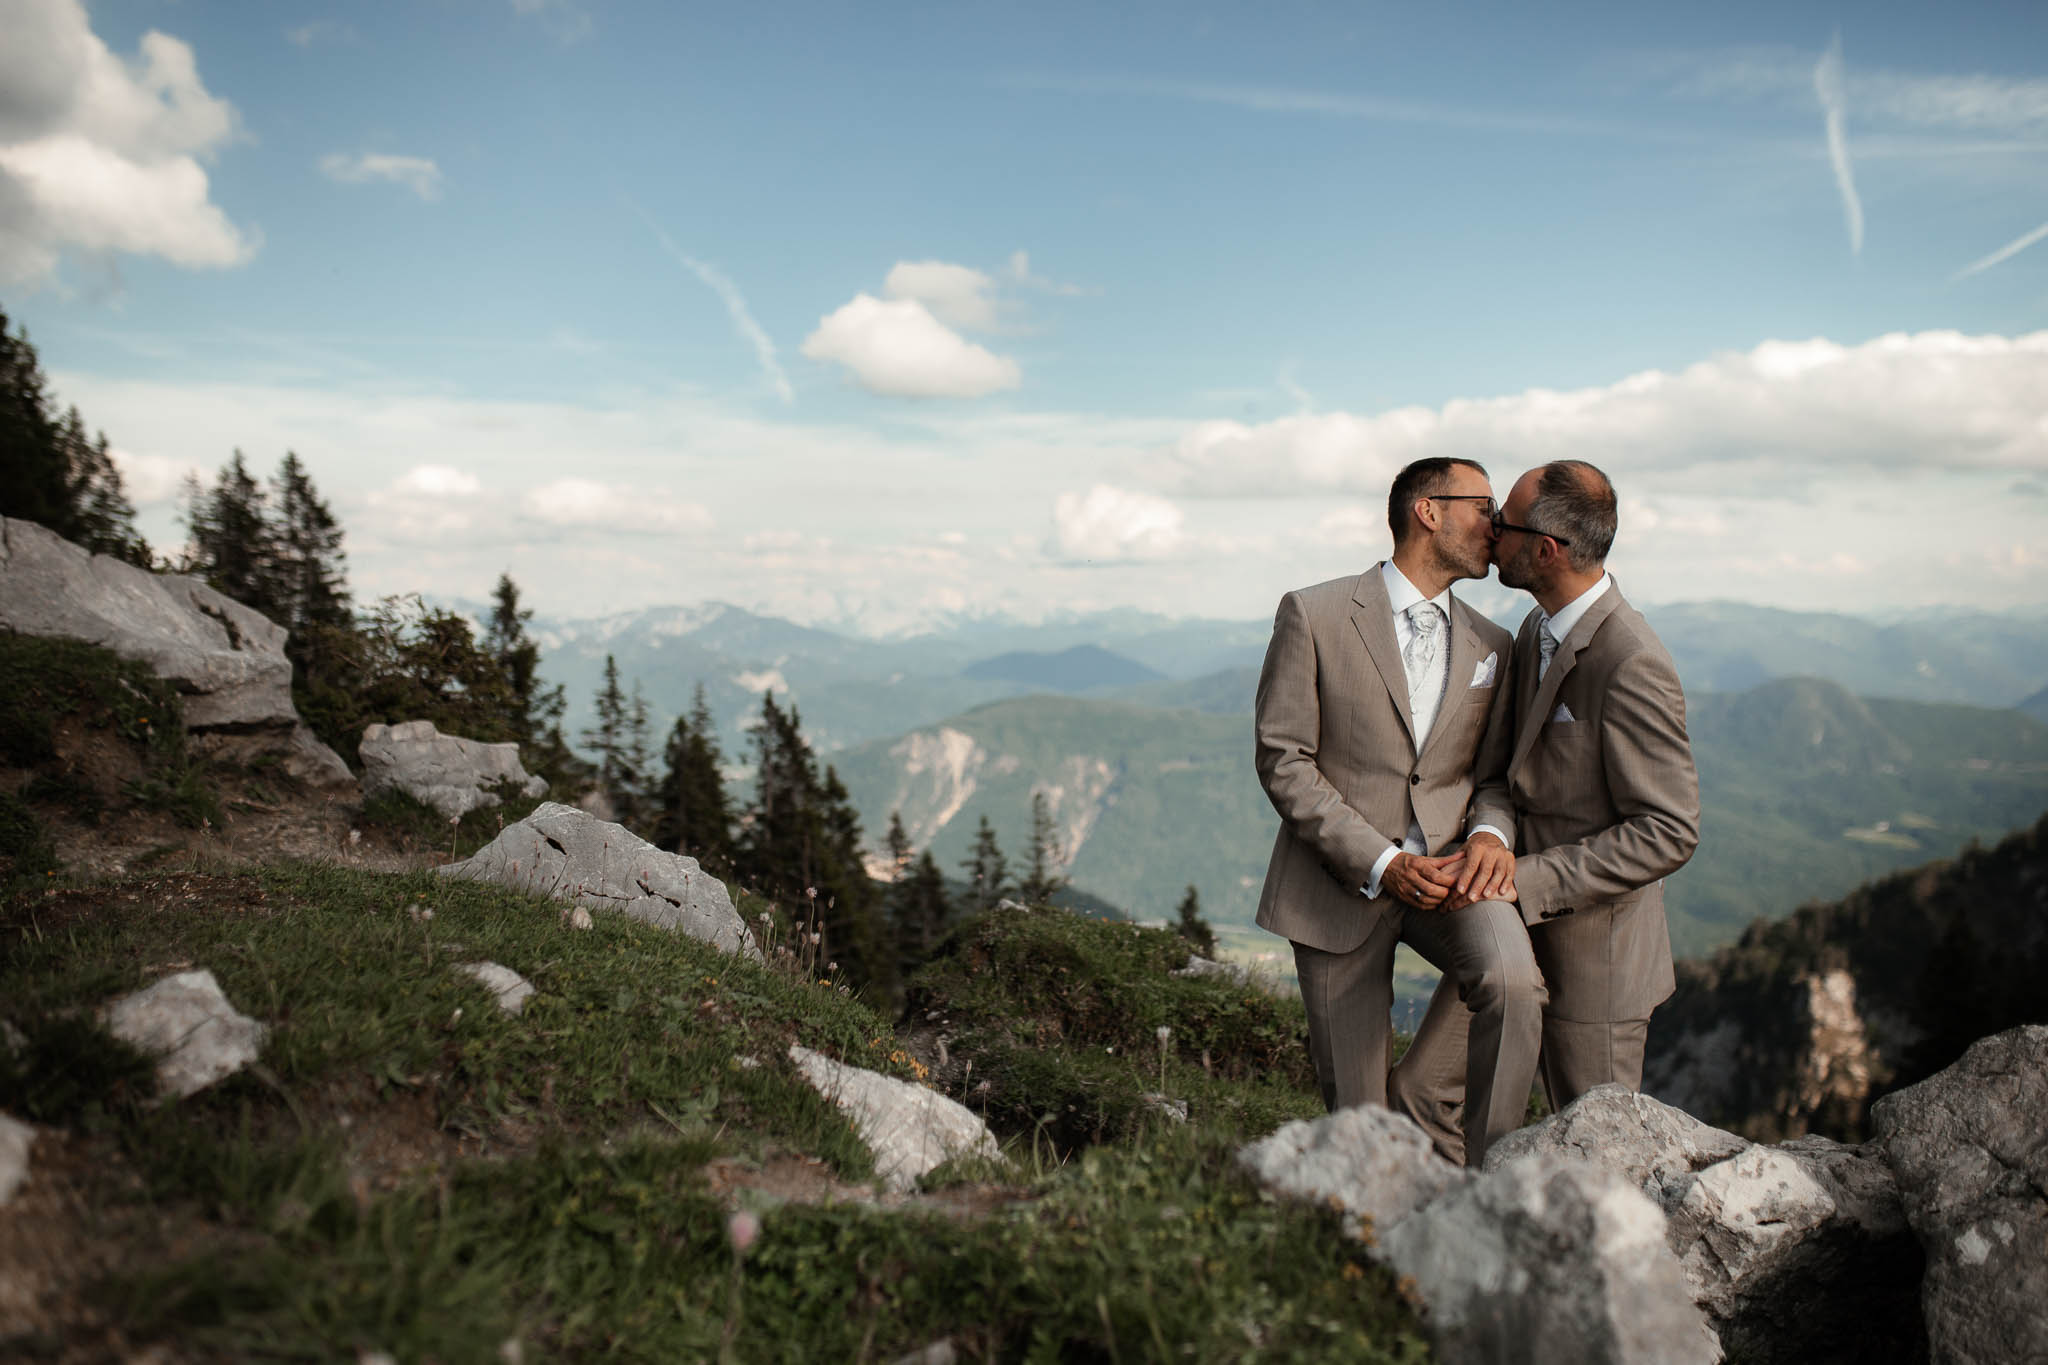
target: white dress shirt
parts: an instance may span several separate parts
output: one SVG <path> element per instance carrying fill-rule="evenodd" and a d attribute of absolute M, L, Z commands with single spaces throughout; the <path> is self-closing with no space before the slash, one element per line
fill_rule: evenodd
<path fill-rule="evenodd" d="M 1538 625 L 1547 624 L 1554 639 L 1561 645 L 1579 621 L 1591 607 L 1612 585 L 1612 577 L 1604 572 L 1596 583 L 1553 615 L 1541 618 Z M 1539 675 L 1539 680 L 1548 672 L 1546 663 Z"/>
<path fill-rule="evenodd" d="M 1445 626 L 1444 649 L 1447 657 L 1450 649 L 1452 595 L 1448 587 L 1436 597 L 1427 599 L 1389 559 L 1380 566 L 1392 614 L 1396 641 L 1404 654 L 1415 632 L 1406 612 L 1414 604 L 1427 600 L 1436 605 L 1443 614 Z M 1363 891 L 1371 899 L 1380 895 L 1383 874 L 1396 855 L 1404 851 L 1418 855 L 1427 853 L 1427 845 L 1418 820 L 1414 819 L 1400 844 L 1389 846 L 1374 863 L 1370 879 Z M 1426 741 L 1436 715 L 1453 702 L 1447 693 L 1437 712 L 1427 717 L 1413 717 L 1415 726 L 1414 743 L 1418 756 Z M 1466 837 L 1483 831 L 1491 833 L 1505 844 L 1509 841 L 1501 831 L 1489 825 L 1474 825 Z"/>

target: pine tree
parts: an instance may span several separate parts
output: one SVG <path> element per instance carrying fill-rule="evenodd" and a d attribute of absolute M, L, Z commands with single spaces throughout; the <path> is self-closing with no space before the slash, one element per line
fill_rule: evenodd
<path fill-rule="evenodd" d="M 1213 958 L 1217 949 L 1213 929 L 1201 918 L 1198 890 L 1193 884 L 1189 884 L 1177 910 L 1176 932 L 1189 942 L 1194 952 L 1204 957 Z"/>
<path fill-rule="evenodd" d="M 999 847 L 992 828 L 985 813 L 980 819 L 971 855 L 960 864 L 966 875 L 969 903 L 971 910 L 980 911 L 990 909 L 1013 888 L 1008 879 L 1007 862 Z"/>
<path fill-rule="evenodd" d="M 571 753 L 559 727 L 567 706 L 563 686 L 545 684 L 539 677 L 540 647 L 526 631 L 534 613 L 521 605 L 519 588 L 508 573 L 502 573 L 493 591 L 493 606 L 485 627 L 483 646 L 502 668 L 511 697 L 511 717 L 514 739 L 520 744 L 524 763 L 529 770 L 546 776 L 552 785 L 573 787 L 585 765 Z"/>
<path fill-rule="evenodd" d="M 273 594 L 280 613 L 278 621 L 297 637 L 316 626 L 348 626 L 352 620 L 350 595 L 346 579 L 342 528 L 325 501 L 319 495 L 306 468 L 294 453 L 287 451 L 271 484 L 270 497 L 275 516 L 271 528 Z"/>
<path fill-rule="evenodd" d="M 930 961 L 951 927 L 955 913 L 941 870 L 927 848 L 911 863 L 908 873 L 892 886 L 890 902 L 899 977 L 906 979 L 918 967 Z"/>
<path fill-rule="evenodd" d="M 622 783 L 631 717 L 628 700 L 621 686 L 615 656 L 607 654 L 601 686 L 595 701 L 596 724 L 581 731 L 581 742 L 594 751 L 597 787 L 613 805 L 614 816 L 623 816 Z"/>
<path fill-rule="evenodd" d="M 1051 813 L 1049 800 L 1041 789 L 1032 793 L 1032 834 L 1027 873 L 1018 886 L 1019 895 L 1026 903 L 1036 905 L 1049 904 L 1053 896 L 1068 885 L 1068 880 L 1055 870 L 1061 860 L 1061 852 L 1056 841 L 1057 829 Z"/>
<path fill-rule="evenodd" d="M 889 869 L 888 880 L 893 884 L 901 882 L 907 872 L 914 855 L 914 849 L 900 818 L 900 811 L 892 810 L 884 839 L 884 848 Z"/>
<path fill-rule="evenodd" d="M 761 722 L 755 729 L 756 791 L 739 844 L 739 870 L 745 880 L 793 911 L 802 931 L 820 934 L 818 949 L 853 981 L 887 996 L 894 988 L 894 959 L 883 947 L 879 896 L 863 862 L 858 818 L 844 785 L 830 767 L 820 776 L 812 750 L 802 737 L 798 712 L 777 707 L 771 692 L 764 695 Z"/>
<path fill-rule="evenodd" d="M 278 586 L 275 575 L 276 551 L 265 491 L 249 472 L 243 454 L 237 449 L 211 489 L 203 489 L 195 479 L 187 483 L 188 500 L 185 515 L 189 538 L 183 568 L 204 577 L 216 590 L 273 619 L 279 618 Z"/>
<path fill-rule="evenodd" d="M 676 720 L 665 747 L 666 770 L 658 794 L 658 812 L 653 840 L 659 847 L 691 856 L 716 875 L 727 875 L 732 868 L 734 852 L 731 809 L 723 778 L 723 761 L 702 683 L 696 686 L 691 713 Z"/>
<path fill-rule="evenodd" d="M 75 406 L 61 419 L 54 417 L 47 382 L 25 332 L 10 333 L 5 313 L 0 311 L 0 515 L 35 521 L 90 551 L 117 556 L 144 568 L 152 563 L 149 547 L 134 525 L 134 512 L 104 434 L 91 439 Z"/>
<path fill-rule="evenodd" d="M 68 467 L 57 442 L 57 424 L 51 414 L 46 381 L 26 332 L 9 332 L 5 313 L 0 311 L 0 515 L 35 521 L 57 530 L 69 511 Z"/>
<path fill-rule="evenodd" d="M 650 714 L 642 687 L 636 679 L 630 699 L 619 781 L 624 810 L 619 822 L 636 831 L 651 828 L 657 803 L 658 781 L 654 772 L 653 743 Z"/>

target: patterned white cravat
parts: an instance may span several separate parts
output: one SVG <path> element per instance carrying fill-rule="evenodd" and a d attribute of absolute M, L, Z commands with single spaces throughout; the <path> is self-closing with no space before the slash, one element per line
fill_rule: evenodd
<path fill-rule="evenodd" d="M 1427 600 L 1410 605 L 1405 612 L 1410 625 L 1410 638 L 1403 650 L 1404 667 L 1407 677 L 1418 752 L 1431 729 L 1447 684 L 1448 652 L 1444 647 L 1446 635 L 1442 610 Z"/>
<path fill-rule="evenodd" d="M 1539 681 L 1546 674 L 1560 642 L 1552 632 L 1548 618 L 1539 622 Z"/>

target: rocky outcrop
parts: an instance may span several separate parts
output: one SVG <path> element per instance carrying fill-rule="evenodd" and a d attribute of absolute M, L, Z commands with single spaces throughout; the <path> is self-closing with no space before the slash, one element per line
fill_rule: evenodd
<path fill-rule="evenodd" d="M 1367 1241 L 1382 1261 L 1415 1284 L 1438 1358 L 1459 1365 L 1512 1359 L 1551 1362 L 1709 1362 L 1719 1359 L 1712 1334 L 1688 1297 L 1677 1263 L 1665 1244 L 1661 1211 L 1624 1176 L 1550 1154 L 1534 1155 L 1477 1176 L 1442 1159 L 1415 1123 L 1378 1106 L 1357 1106 L 1312 1120 L 1295 1121 L 1239 1152 L 1238 1160 L 1270 1191 L 1342 1212 L 1347 1230 Z"/>
<path fill-rule="evenodd" d="M 936 1166 L 960 1156 L 997 1157 L 999 1148 L 983 1120 L 958 1102 L 925 1087 L 839 1062 L 794 1043 L 788 1054 L 808 1082 L 847 1115 L 874 1155 L 876 1174 L 891 1191 L 909 1191 Z"/>
<path fill-rule="evenodd" d="M 1533 1365 L 1640 1365 L 1645 1362 L 1710 1364 L 1721 1359 L 1714 1338 L 1688 1294 L 1664 1239 L 1664 1219 L 1655 1205 L 1621 1175 L 1577 1161 L 1539 1157 L 1510 1164 L 1461 1185 L 1381 1233 L 1380 1244 L 1388 1265 L 1414 1280 L 1437 1357 L 1448 1362 L 1529 1362 Z"/>
<path fill-rule="evenodd" d="M 1752 1144 L 1648 1097 L 1611 1085 L 1596 1088 L 1558 1114 L 1500 1140 L 1487 1154 L 1488 1171 L 1532 1160 L 1574 1159 L 1612 1171 L 1650 1198 L 1664 1212 L 1666 1244 L 1677 1259 L 1690 1297 L 1707 1315 L 1726 1352 L 1739 1359 L 1764 1362 L 1916 1361 L 1925 1354 L 1914 1297 L 1921 1263 L 1887 1167 L 1877 1154 L 1815 1137 L 1773 1147 Z"/>
<path fill-rule="evenodd" d="M 400 790 L 452 819 L 478 808 L 500 804 L 499 789 L 510 784 L 530 798 L 547 794 L 547 781 L 524 771 L 516 742 L 486 743 L 441 733 L 430 721 L 416 720 L 393 725 L 373 724 L 366 728 L 359 745 L 364 796 L 390 789 Z"/>
<path fill-rule="evenodd" d="M 1359 1105 L 1313 1120 L 1295 1120 L 1238 1153 L 1238 1161 L 1268 1189 L 1294 1198 L 1339 1209 L 1351 1234 L 1364 1236 L 1391 1225 L 1467 1179 L 1465 1170 L 1438 1156 L 1423 1129 L 1407 1118 L 1375 1105 Z"/>
<path fill-rule="evenodd" d="M 102 1011 L 106 1027 L 113 1036 L 156 1058 L 156 1076 L 160 1091 L 184 1099 L 256 1061 L 268 1031 L 262 1023 L 238 1012 L 226 998 L 210 969 L 170 975 L 149 987 L 110 1002 Z"/>
<path fill-rule="evenodd" d="M 598 820 L 575 807 L 548 801 L 524 819 L 506 827 L 489 845 L 467 860 L 438 868 L 440 875 L 478 881 L 488 881 L 595 910 L 615 912 L 713 944 L 723 950 L 760 960 L 761 951 L 733 906 L 724 884 L 703 871 L 694 858 L 663 852 L 617 824 Z"/>
<path fill-rule="evenodd" d="M 347 786 L 354 782 L 344 762 L 302 726 L 291 699 L 292 666 L 284 653 L 286 630 L 190 576 L 153 574 L 113 557 L 91 553 L 33 522 L 0 518 L 0 631 L 81 640 L 143 664 L 176 686 L 182 697 L 185 723 L 201 753 L 244 760 L 263 755 L 277 757 L 288 774 L 317 786 Z"/>
<path fill-rule="evenodd" d="M 1818 1132 L 1849 1142 L 1869 1137 L 1869 1105 L 1881 1094 L 1923 1080 L 1956 1060 L 1973 1041 L 2021 1024 L 2048 1023 L 2048 926 L 2048 817 L 1995 845 L 1871 883 L 1834 905 L 1804 907 L 1786 920 L 1753 924 L 1739 943 L 1704 961 L 1680 963 L 1677 993 L 1659 1009 L 1645 1061 L 1644 1088 L 1661 1099 L 1753 1139 L 1768 1141 Z"/>
<path fill-rule="evenodd" d="M 1880 1100 L 1872 1113 L 1881 1147 L 1897 1179 L 1906 1217 L 1925 1251 L 1926 1273 L 1920 1296 L 1934 1359 L 1973 1364 L 2048 1360 L 2048 1141 L 2048 1027 L 2030 1026 L 1981 1040 L 1942 1074 Z"/>

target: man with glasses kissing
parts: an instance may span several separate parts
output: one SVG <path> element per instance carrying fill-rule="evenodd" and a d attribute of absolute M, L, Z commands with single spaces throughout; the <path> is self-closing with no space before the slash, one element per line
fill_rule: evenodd
<path fill-rule="evenodd" d="M 1502 584 L 1527 590 L 1538 604 L 1523 622 L 1514 647 L 1516 735 L 1506 777 L 1516 814 L 1518 842 L 1512 885 L 1500 894 L 1517 902 L 1547 988 L 1540 1071 L 1553 1110 L 1606 1081 L 1639 1089 L 1649 1016 L 1675 987 L 1661 881 L 1688 861 L 1698 843 L 1700 806 L 1679 678 L 1668 652 L 1604 567 L 1617 527 L 1616 496 L 1608 477 L 1586 462 L 1566 459 L 1525 472 L 1493 519 L 1493 556 Z M 1395 1104 L 1423 1124 L 1441 1149 L 1456 1140 L 1455 1105 L 1465 1085 L 1466 1012 L 1448 983 L 1440 987 L 1396 1078 Z"/>
<path fill-rule="evenodd" d="M 1359 574 L 1288 593 L 1280 603 L 1258 687 L 1255 721 L 1256 770 L 1281 821 L 1256 922 L 1292 941 L 1307 1015 L 1311 1057 L 1328 1107 L 1388 1102 L 1393 951 L 1405 941 L 1440 969 L 1460 1013 L 1457 1090 L 1469 1099 L 1459 1146 L 1476 1164 L 1492 1141 L 1520 1124 L 1535 1071 L 1545 991 L 1513 896 L 1514 815 L 1505 784 L 1512 740 L 1510 636 L 1450 593 L 1453 582 L 1487 575 L 1495 505 L 1484 468 L 1467 460 L 1434 459 L 1414 462 L 1397 476 L 1388 495 L 1393 558 Z"/>

